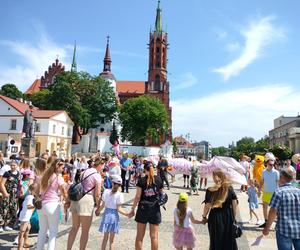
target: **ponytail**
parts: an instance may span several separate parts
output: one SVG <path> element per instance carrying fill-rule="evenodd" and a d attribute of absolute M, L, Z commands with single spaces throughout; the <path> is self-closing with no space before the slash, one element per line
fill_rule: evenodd
<path fill-rule="evenodd" d="M 152 186 L 150 185 L 155 184 L 154 169 L 152 162 L 148 161 L 144 164 L 144 170 L 148 171 L 150 173 L 147 176 L 147 187 Z"/>

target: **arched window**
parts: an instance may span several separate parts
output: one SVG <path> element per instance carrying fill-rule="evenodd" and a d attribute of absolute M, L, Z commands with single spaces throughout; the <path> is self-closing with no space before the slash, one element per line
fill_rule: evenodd
<path fill-rule="evenodd" d="M 156 91 L 160 91 L 160 76 L 158 75 L 155 76 L 154 90 Z"/>

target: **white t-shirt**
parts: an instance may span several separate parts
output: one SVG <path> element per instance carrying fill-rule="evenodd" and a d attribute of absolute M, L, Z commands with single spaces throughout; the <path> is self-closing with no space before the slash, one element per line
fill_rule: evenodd
<path fill-rule="evenodd" d="M 110 189 L 106 189 L 103 194 L 102 197 L 102 199 L 105 203 L 105 207 L 108 208 L 113 209 L 117 209 L 117 206 L 123 204 L 124 202 L 124 198 L 123 194 L 118 191 L 114 194 L 111 194 L 111 190 Z"/>
<path fill-rule="evenodd" d="M 183 228 L 188 228 L 192 225 L 191 224 L 190 218 L 192 214 L 192 210 L 188 207 L 186 212 L 186 216 L 184 220 L 183 226 L 185 227 Z M 179 220 L 177 213 L 178 209 L 176 207 L 174 210 L 174 216 L 176 224 L 177 225 L 179 226 L 180 225 Z"/>
<path fill-rule="evenodd" d="M 10 165 L 7 165 L 7 164 L 3 166 L 0 170 L 0 176 L 3 176 L 5 172 L 12 170 L 11 169 Z"/>
<path fill-rule="evenodd" d="M 35 209 L 29 209 L 28 210 L 27 205 L 29 205 L 33 206 L 33 202 L 34 196 L 32 195 L 27 195 L 25 198 L 25 199 L 22 204 L 22 209 L 20 213 L 19 220 L 22 222 L 29 222 L 31 217 L 34 210 Z"/>

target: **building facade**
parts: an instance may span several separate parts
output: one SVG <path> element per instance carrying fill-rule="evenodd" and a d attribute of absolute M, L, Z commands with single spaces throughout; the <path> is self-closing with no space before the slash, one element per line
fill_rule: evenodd
<path fill-rule="evenodd" d="M 300 116 L 290 117 L 280 116 L 274 120 L 274 127 L 273 129 L 269 131 L 269 137 L 270 147 L 272 147 L 276 145 L 280 145 L 287 146 L 292 149 L 294 153 L 300 153 Z"/>
<path fill-rule="evenodd" d="M 110 51 L 109 37 L 107 40 L 106 49 L 103 64 L 103 69 L 100 75 L 111 84 L 116 93 L 117 98 L 122 105 L 126 100 L 146 94 L 160 99 L 164 105 L 168 114 L 169 125 L 169 129 L 167 133 L 162 133 L 159 139 L 156 142 L 151 139 L 148 140 L 148 145 L 160 145 L 164 143 L 168 140 L 171 142 L 172 138 L 172 110 L 170 106 L 170 92 L 169 83 L 167 77 L 167 64 L 168 60 L 167 55 L 168 45 L 168 34 L 163 30 L 162 21 L 162 13 L 159 0 L 156 12 L 155 29 L 150 31 L 149 38 L 149 44 L 148 75 L 147 80 L 117 80 L 112 71 L 112 63 Z M 119 132 L 121 128 L 117 120 L 109 122 L 105 121 L 104 122 L 100 121 L 97 129 L 90 130 L 90 150 L 94 151 L 98 149 L 99 141 L 101 141 L 101 148 L 108 148 L 108 145 L 103 147 L 103 143 L 105 140 L 109 144 L 108 138 L 112 128 L 112 124 L 114 121 Z M 48 69 L 42 78 L 35 81 L 25 93 L 30 94 L 45 88 L 53 83 L 55 75 L 56 74 L 65 70 L 65 69 L 57 59 Z M 76 61 L 75 59 L 76 47 L 75 45 L 71 70 L 76 70 Z"/>
<path fill-rule="evenodd" d="M 207 141 L 202 141 L 200 142 L 193 143 L 194 147 L 195 145 L 195 153 L 197 156 L 198 157 L 205 160 L 210 160 L 212 156 L 212 148 L 211 144 Z"/>
<path fill-rule="evenodd" d="M 48 149 L 51 152 L 56 151 L 59 157 L 70 157 L 71 153 L 71 145 L 73 126 L 74 124 L 66 112 L 61 110 L 40 110 L 36 108 L 33 111 L 33 116 L 36 120 L 34 137 L 36 140 L 36 157 Z M 26 110 L 29 109 L 29 103 L 16 100 L 0 95 L 0 150 L 9 154 L 15 153 L 16 154 L 19 152 L 21 144 L 21 139 L 23 135 L 22 131 L 24 115 Z"/>
<path fill-rule="evenodd" d="M 195 146 L 185 138 L 181 135 L 174 138 L 175 141 L 177 146 L 178 151 L 177 152 L 177 156 L 179 157 L 190 156 L 194 156 L 196 155 Z"/>

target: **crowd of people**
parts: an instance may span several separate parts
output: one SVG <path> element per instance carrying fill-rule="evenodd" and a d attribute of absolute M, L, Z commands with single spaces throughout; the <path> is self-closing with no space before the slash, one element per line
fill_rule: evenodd
<path fill-rule="evenodd" d="M 98 152 L 88 159 L 84 156 L 79 157 L 75 153 L 70 160 L 58 158 L 55 152 L 44 152 L 39 159 L 30 160 L 25 157 L 25 153 L 21 151 L 18 156 L 13 155 L 8 164 L 4 160 L 3 155 L 0 151 L 0 232 L 6 231 L 19 230 L 19 235 L 15 241 L 19 249 L 30 247 L 28 236 L 31 227 L 37 228 L 38 234 L 36 249 L 42 250 L 48 240 L 48 250 L 54 250 L 59 224 L 62 219 L 68 220 L 71 212 L 72 224 L 68 237 L 67 250 L 71 250 L 81 227 L 81 233 L 79 246 L 80 250 L 86 249 L 89 238 L 89 233 L 94 215 L 99 216 L 102 210 L 99 230 L 103 235 L 101 249 L 115 249 L 115 238 L 120 230 L 120 214 L 129 218 L 134 217 L 137 224 L 135 245 L 135 249 L 141 250 L 147 225 L 149 223 L 151 246 L 152 250 L 158 249 L 158 238 L 159 226 L 162 220 L 160 207 L 167 201 L 164 188 L 170 189 L 167 159 L 161 157 L 156 166 L 150 161 L 138 156 L 129 157 L 128 152 L 116 157 Z M 212 176 L 214 185 L 205 189 L 204 206 L 201 219 L 194 218 L 192 209 L 188 204 L 189 195 L 197 194 L 202 185 L 207 185 L 207 176 L 199 176 L 197 167 L 192 164 L 191 174 L 183 177 L 185 187 L 189 193 L 183 192 L 179 194 L 177 204 L 173 211 L 174 217 L 174 223 L 173 244 L 176 249 L 191 249 L 195 247 L 196 236 L 192 224 L 207 224 L 210 238 L 210 250 L 231 250 L 238 249 L 236 239 L 237 235 L 236 214 L 238 203 L 237 196 L 226 175 L 221 169 L 214 170 Z M 240 163 L 245 169 L 245 175 L 248 184 L 241 187 L 242 192 L 246 191 L 249 197 L 250 222 L 256 219 L 254 223 L 259 224 L 259 218 L 255 210 L 259 208 L 259 198 L 262 194 L 264 222 L 259 226 L 263 228 L 263 234 L 268 235 L 272 224 L 277 217 L 276 236 L 279 249 L 290 249 L 293 244 L 295 249 L 300 249 L 300 189 L 291 184 L 300 178 L 300 161 L 294 168 L 289 160 L 285 161 L 286 165 L 277 170 L 275 166 L 276 159 L 273 154 L 267 153 L 265 157 L 265 167 L 260 182 L 254 179 L 251 173 L 251 166 L 248 156 L 242 155 Z M 135 187 L 135 197 L 130 210 L 125 210 L 122 206 L 124 202 L 124 192 L 129 192 L 131 186 Z M 80 186 L 82 190 L 79 200 L 72 198 L 70 190 L 77 191 Z"/>

